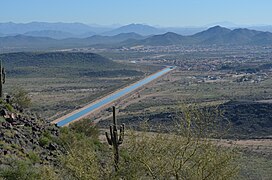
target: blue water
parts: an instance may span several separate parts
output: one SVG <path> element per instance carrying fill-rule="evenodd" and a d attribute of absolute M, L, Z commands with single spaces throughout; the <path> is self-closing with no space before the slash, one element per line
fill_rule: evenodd
<path fill-rule="evenodd" d="M 104 99 L 103 99 L 89 107 L 78 112 L 62 120 L 57 123 L 57 126 L 63 126 L 85 115 L 89 113 L 94 110 L 95 110 L 108 103 L 112 102 L 125 95 L 146 84 L 163 75 L 172 70 L 173 70 L 173 67 L 168 67 L 159 72 L 156 73 L 132 85 L 127 87 L 120 91 L 115 93 L 108 97 Z"/>

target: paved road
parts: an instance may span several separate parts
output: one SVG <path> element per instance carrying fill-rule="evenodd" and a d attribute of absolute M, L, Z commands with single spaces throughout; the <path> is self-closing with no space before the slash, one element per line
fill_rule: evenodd
<path fill-rule="evenodd" d="M 118 99 L 123 96 L 124 96 L 137 89 L 147 84 L 165 74 L 173 70 L 176 67 L 168 67 L 156 73 L 151 75 L 146 78 L 135 83 L 129 86 L 115 92 L 101 99 L 94 102 L 89 105 L 69 114 L 58 119 L 52 122 L 53 123 L 57 124 L 57 126 L 63 126 L 67 125 L 72 122 L 83 118 L 84 117 L 88 116 L 90 114 L 94 111 Z"/>

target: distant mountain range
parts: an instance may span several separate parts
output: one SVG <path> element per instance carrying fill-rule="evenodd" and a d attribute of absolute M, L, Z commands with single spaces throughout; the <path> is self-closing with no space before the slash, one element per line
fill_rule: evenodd
<path fill-rule="evenodd" d="M 101 26 L 95 25 L 97 26 L 92 26 L 80 23 L 50 23 L 38 22 L 24 23 L 26 24 L 20 23 L 14 23 L 10 22 L 8 23 L 0 23 L 0 37 L 7 36 L 24 35 L 36 37 L 48 37 L 57 39 L 74 38 L 84 38 L 89 37 L 95 35 L 112 36 L 124 33 L 136 33 L 145 36 L 159 34 L 167 32 L 165 29 L 156 28 L 148 25 L 140 24 L 131 24 L 123 26 L 117 27 L 109 27 Z"/>
<path fill-rule="evenodd" d="M 0 33 L 9 35 L 12 34 L 16 34 L 16 35 L 20 34 L 24 34 L 28 32 L 37 31 L 49 31 L 47 30 L 56 31 L 60 31 L 73 34 L 81 34 L 92 31 L 92 29 L 90 26 L 80 23 L 53 23 L 41 22 L 21 23 L 17 23 L 9 22 L 7 23 L 0 23 Z"/>
<path fill-rule="evenodd" d="M 23 35 L 35 37 L 49 37 L 55 39 L 64 39 L 74 37 L 75 35 L 71 33 L 62 31 L 50 30 L 42 30 L 40 31 L 29 31 L 23 34 Z M 88 34 L 88 36 L 91 36 L 95 34 L 96 33 L 92 33 Z"/>
<path fill-rule="evenodd" d="M 9 51 L 40 50 L 59 49 L 66 48 L 89 47 L 96 45 L 105 46 L 109 46 L 107 45 L 118 47 L 123 46 L 128 47 L 138 45 L 160 46 L 175 45 L 272 45 L 272 33 L 247 29 L 245 28 L 240 28 L 232 30 L 230 29 L 218 26 L 216 26 L 203 31 L 202 31 L 193 35 L 185 36 L 170 32 L 162 34 L 150 36 L 143 36 L 133 32 L 129 33 L 123 33 L 116 35 L 110 36 L 94 35 L 90 37 L 86 38 L 76 38 L 56 39 L 45 37 L 32 37 L 42 35 L 45 31 L 32 32 L 32 36 L 27 36 L 28 33 L 21 35 L 2 37 L 0 37 L 0 50 L 4 52 Z M 57 36 L 61 32 L 57 31 L 50 31 L 51 34 Z M 117 33 L 118 31 L 114 31 Z"/>
<path fill-rule="evenodd" d="M 199 32 L 203 31 L 210 27 L 218 25 L 233 29 L 241 27 L 261 31 L 265 31 L 272 32 L 272 26 L 267 25 L 257 26 L 240 26 L 230 22 L 220 22 L 197 27 L 156 27 L 148 25 L 142 24 L 130 24 L 123 26 L 120 25 L 104 26 L 94 24 L 90 25 L 85 24 L 81 23 L 65 23 L 59 22 L 55 23 L 41 22 L 19 23 L 7 22 L 9 23 L 0 23 L 0 37 L 8 36 L 23 35 L 31 36 L 36 37 L 48 37 L 56 39 L 75 38 L 84 38 L 96 35 L 108 36 L 112 36 L 124 33 L 136 33 L 143 36 L 148 36 L 161 34 L 169 32 L 173 32 L 177 34 L 184 35 L 192 35 Z"/>
<path fill-rule="evenodd" d="M 154 46 L 175 45 L 214 45 L 212 44 L 219 45 L 272 45 L 272 33 L 268 32 L 259 31 L 246 29 L 247 28 L 241 28 L 232 30 L 230 29 L 218 26 L 216 26 L 204 31 L 195 34 L 190 36 L 184 36 L 174 33 L 169 32 L 161 35 L 156 35 L 145 39 L 132 42 L 131 45 L 147 45 Z"/>
<path fill-rule="evenodd" d="M 56 39 L 45 37 L 37 37 L 22 35 L 0 37 L 0 51 L 7 52 L 17 51 L 34 50 L 45 50 L 66 48 L 89 47 L 95 45 L 108 45 L 121 43 L 121 42 L 129 40 L 133 41 L 138 40 L 144 39 L 145 37 L 135 33 L 124 33 L 113 36 L 106 36 L 96 35 L 86 38 L 74 38 L 60 39 Z"/>

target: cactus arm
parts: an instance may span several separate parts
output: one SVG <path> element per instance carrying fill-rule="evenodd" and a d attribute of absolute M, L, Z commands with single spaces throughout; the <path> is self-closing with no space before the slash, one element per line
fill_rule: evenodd
<path fill-rule="evenodd" d="M 105 133 L 107 140 L 108 144 L 111 145 L 112 145 L 112 142 L 107 132 L 105 132 Z"/>
<path fill-rule="evenodd" d="M 123 123 L 120 127 L 120 133 L 118 143 L 119 145 L 122 144 L 124 137 L 124 125 Z"/>
<path fill-rule="evenodd" d="M 120 133 L 118 141 L 118 144 L 122 144 L 123 139 L 122 134 L 122 129 L 120 129 Z"/>
<path fill-rule="evenodd" d="M 4 77 L 3 79 L 4 75 L 3 72 L 2 59 L 0 62 L 0 97 L 3 98 L 3 89 L 2 85 L 4 84 Z"/>
<path fill-rule="evenodd" d="M 117 128 L 116 123 L 117 125 L 116 119 L 116 115 L 115 111 L 116 113 L 115 106 L 113 106 L 113 125 L 114 131 L 117 131 Z"/>
<path fill-rule="evenodd" d="M 2 68 L 3 79 L 1 80 L 3 80 L 3 84 L 5 84 L 6 75 L 5 70 L 6 69 Z"/>
<path fill-rule="evenodd" d="M 112 126 L 110 126 L 110 138 L 111 144 L 109 145 L 114 145 L 114 129 L 113 131 L 114 127 Z"/>

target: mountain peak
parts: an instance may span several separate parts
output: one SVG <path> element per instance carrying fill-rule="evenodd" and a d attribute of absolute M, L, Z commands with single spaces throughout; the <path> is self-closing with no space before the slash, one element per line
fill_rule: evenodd
<path fill-rule="evenodd" d="M 230 32 L 231 30 L 227 28 L 217 25 L 213 27 L 211 27 L 205 31 L 214 32 Z"/>
<path fill-rule="evenodd" d="M 148 35 L 152 35 L 164 33 L 161 30 L 151 26 L 143 24 L 138 24 L 132 23 L 118 28 L 111 31 L 105 33 L 105 35 L 115 35 L 123 33 L 129 33 L 134 32 L 140 35 L 144 35 L 144 36 Z"/>
<path fill-rule="evenodd" d="M 221 25 L 220 26 L 229 28 L 232 27 L 236 27 L 240 26 L 232 22 L 227 21 L 223 21 L 221 22 L 217 22 L 206 25 L 206 27 L 212 27 L 217 25 Z"/>
<path fill-rule="evenodd" d="M 146 25 L 138 23 L 133 23 L 125 25 L 126 26 L 149 26 L 147 25 Z"/>
<path fill-rule="evenodd" d="M 212 27 L 204 31 L 198 33 L 192 36 L 193 37 L 197 38 L 202 41 L 203 40 L 215 37 L 218 37 L 226 34 L 231 32 L 231 30 L 227 28 L 222 27 L 217 25 L 217 26 Z"/>
<path fill-rule="evenodd" d="M 178 34 L 173 32 L 169 32 L 162 34 L 162 36 L 167 37 L 180 37 L 182 36 Z"/>

